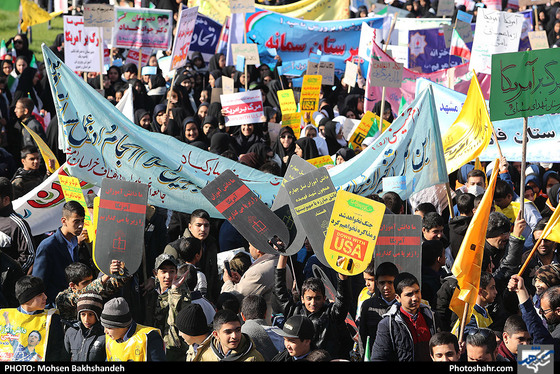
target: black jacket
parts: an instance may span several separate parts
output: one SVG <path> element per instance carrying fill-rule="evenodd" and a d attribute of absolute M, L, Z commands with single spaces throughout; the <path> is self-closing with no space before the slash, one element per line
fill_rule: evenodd
<path fill-rule="evenodd" d="M 89 362 L 101 362 L 106 360 L 105 337 L 104 329 L 100 322 L 98 322 L 88 330 L 81 322 L 77 322 L 72 326 L 67 329 L 64 339 L 64 347 L 70 361 Z"/>

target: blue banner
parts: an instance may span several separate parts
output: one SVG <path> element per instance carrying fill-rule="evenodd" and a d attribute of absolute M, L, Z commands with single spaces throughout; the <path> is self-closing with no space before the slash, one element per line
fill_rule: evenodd
<path fill-rule="evenodd" d="M 375 193 L 381 194 L 383 190 L 383 179 L 387 177 L 404 176 L 406 180 L 406 191 L 401 191 L 400 195 L 405 200 L 413 193 L 432 186 L 448 182 L 448 178 L 433 92 L 430 86 L 427 86 L 402 113 L 393 122 L 384 132 L 354 158 L 329 170 L 331 178 L 336 187 L 353 193 L 365 196 Z"/>
<path fill-rule="evenodd" d="M 358 50 L 362 23 L 365 22 L 372 27 L 379 29 L 383 27 L 384 17 L 373 17 L 331 21 L 312 21 L 293 18 L 278 13 L 257 9 L 256 13 L 246 14 L 247 34 L 247 42 L 258 44 L 261 63 L 273 64 L 277 63 L 269 50 L 276 50 L 283 62 L 297 61 L 308 59 L 310 54 L 321 51 L 321 61 L 328 61 L 335 62 L 335 74 L 339 77 L 343 76 L 347 61 L 358 55 Z"/>
<path fill-rule="evenodd" d="M 210 57 L 216 53 L 216 48 L 218 44 L 222 27 L 222 25 L 209 17 L 199 13 L 196 22 L 189 51 L 192 52 L 199 52 L 204 56 L 205 61 L 209 61 Z"/>
<path fill-rule="evenodd" d="M 556 162 L 560 157 L 560 149 L 557 145 L 560 139 L 560 134 L 557 134 L 560 114 L 541 115 L 528 118 L 527 149 L 526 162 Z M 429 84 L 433 89 L 437 115 L 441 134 L 445 133 L 456 119 L 466 98 L 465 94 L 460 93 L 420 77 L 416 82 L 416 92 L 422 92 Z M 521 162 L 521 157 L 523 118 L 507 120 L 494 121 L 493 124 L 502 154 L 511 162 Z M 493 137 L 489 146 L 479 157 L 481 161 L 492 161 L 499 157 L 499 152 Z"/>

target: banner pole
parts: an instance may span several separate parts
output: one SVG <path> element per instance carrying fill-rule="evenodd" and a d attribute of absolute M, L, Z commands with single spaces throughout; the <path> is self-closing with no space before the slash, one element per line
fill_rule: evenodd
<path fill-rule="evenodd" d="M 466 324 L 467 314 L 469 307 L 469 303 L 465 303 L 464 309 L 460 325 L 459 330 L 459 334 L 458 339 L 459 343 L 461 343 L 463 339 L 464 335 L 464 328 Z"/>
<path fill-rule="evenodd" d="M 526 159 L 527 137 L 528 121 L 527 117 L 523 117 L 523 131 L 522 152 L 522 156 L 520 176 L 520 210 L 519 214 L 522 219 L 524 216 L 524 203 L 525 185 L 526 163 Z"/>

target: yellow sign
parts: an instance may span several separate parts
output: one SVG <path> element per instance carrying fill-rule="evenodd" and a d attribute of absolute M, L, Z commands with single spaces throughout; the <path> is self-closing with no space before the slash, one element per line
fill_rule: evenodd
<path fill-rule="evenodd" d="M 8 308 L 6 309 L 1 309 L 0 326 L 0 361 L 45 361 L 48 341 L 49 331 L 52 315 L 59 312 L 57 309 L 48 309 L 40 313 L 31 315 L 23 313 L 15 308 Z"/>
<path fill-rule="evenodd" d="M 293 113 L 297 112 L 297 106 L 295 100 L 294 94 L 292 89 L 281 90 L 277 91 L 277 94 L 282 115 L 283 114 Z"/>
<path fill-rule="evenodd" d="M 79 202 L 84 208 L 85 212 L 84 229 L 86 229 L 88 234 L 88 241 L 90 242 L 94 239 L 95 233 L 93 229 L 93 225 L 80 183 L 80 181 L 75 177 L 69 176 L 59 175 L 60 184 L 62 188 L 65 199 L 67 201 L 73 200 Z"/>
<path fill-rule="evenodd" d="M 379 116 L 370 111 L 366 111 L 360 121 L 356 129 L 349 139 L 349 142 L 355 150 L 360 150 L 362 142 L 367 136 L 372 126 L 376 126 L 373 128 L 378 128 L 379 124 L 380 118 Z M 390 122 L 383 120 L 383 126 L 382 131 L 383 131 L 390 126 Z"/>
<path fill-rule="evenodd" d="M 330 155 L 326 155 L 307 160 L 308 162 L 317 167 L 321 167 L 327 165 L 334 165 L 333 159 L 332 159 Z"/>
<path fill-rule="evenodd" d="M 318 110 L 319 97 L 320 97 L 322 81 L 322 75 L 304 75 L 303 80 L 301 91 L 300 100 L 300 110 L 303 112 L 310 112 L 312 113 Z"/>
<path fill-rule="evenodd" d="M 282 126 L 285 127 L 283 126 L 291 127 L 294 132 L 295 137 L 298 138 L 300 137 L 301 129 L 301 114 L 300 112 L 296 112 L 294 113 L 290 113 L 282 114 Z"/>
<path fill-rule="evenodd" d="M 342 274 L 349 275 L 356 275 L 364 271 L 372 259 L 379 231 L 385 211 L 385 205 L 368 198 L 348 192 L 344 190 L 338 190 L 324 242 L 324 252 L 326 260 L 333 269 Z"/>

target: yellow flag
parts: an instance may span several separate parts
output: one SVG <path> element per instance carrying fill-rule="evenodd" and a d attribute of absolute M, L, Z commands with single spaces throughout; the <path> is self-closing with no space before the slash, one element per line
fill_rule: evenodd
<path fill-rule="evenodd" d="M 62 12 L 57 12 L 49 13 L 43 9 L 39 7 L 36 3 L 30 0 L 21 0 L 22 18 L 21 28 L 22 32 L 26 32 L 28 27 L 39 24 L 47 22 L 57 15 L 62 14 Z"/>
<path fill-rule="evenodd" d="M 442 136 L 442 140 L 447 169 L 448 173 L 451 173 L 467 163 L 475 159 L 483 152 L 490 142 L 492 134 L 492 126 L 485 102 L 476 74 L 473 74 L 464 104 L 456 120 Z"/>
<path fill-rule="evenodd" d="M 543 239 L 545 239 L 560 243 L 560 208 L 557 207 L 543 230 Z"/>
<path fill-rule="evenodd" d="M 465 303 L 468 303 L 467 322 L 472 314 L 473 306 L 475 305 L 480 283 L 480 276 L 482 268 L 482 261 L 487 228 L 489 217 L 493 203 L 494 191 L 499 168 L 493 168 L 491 179 L 489 184 L 468 228 L 458 253 L 451 270 L 456 277 L 458 282 L 457 288 L 451 300 L 449 308 L 458 316 L 460 321 L 464 311 Z"/>
<path fill-rule="evenodd" d="M 37 134 L 28 127 L 25 124 L 21 123 L 24 128 L 28 131 L 38 145 L 40 151 L 44 161 L 48 170 L 51 174 L 60 168 L 59 162 L 54 154 L 48 146 L 38 134 Z"/>

